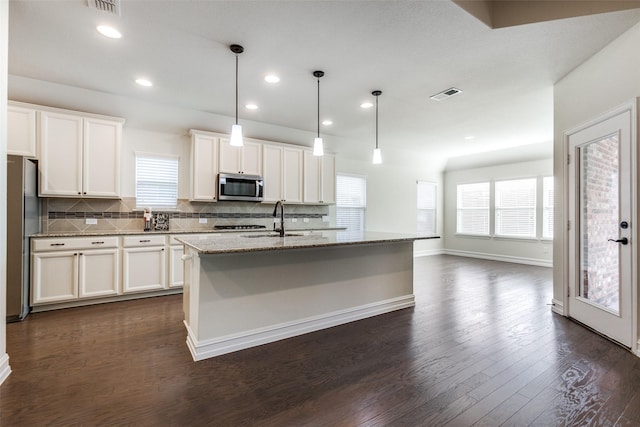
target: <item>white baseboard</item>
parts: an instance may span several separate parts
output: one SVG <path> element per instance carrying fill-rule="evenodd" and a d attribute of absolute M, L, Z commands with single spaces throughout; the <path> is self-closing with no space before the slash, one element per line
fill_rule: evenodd
<path fill-rule="evenodd" d="M 441 255 L 445 253 L 443 249 L 431 249 L 429 250 L 422 250 L 414 251 L 414 257 L 421 257 L 426 256 Z"/>
<path fill-rule="evenodd" d="M 5 353 L 1 358 L 0 356 L 0 384 L 1 384 L 7 379 L 11 372 L 11 369 L 9 363 L 9 358 L 8 354 Z"/>
<path fill-rule="evenodd" d="M 455 250 L 445 249 L 443 254 L 450 255 L 483 259 L 506 262 L 537 266 L 548 267 L 552 267 L 552 261 L 541 259 L 518 257 L 504 255 L 500 255 L 476 252 Z"/>
<path fill-rule="evenodd" d="M 270 326 L 210 340 L 198 341 L 189 326 L 185 323 L 188 333 L 186 342 L 194 361 L 198 361 L 228 353 L 304 334 L 398 310 L 415 306 L 415 299 L 413 294 L 348 309 L 302 319 L 295 321 Z"/>
<path fill-rule="evenodd" d="M 565 315 L 564 310 L 563 301 L 555 299 L 552 299 L 552 304 L 551 309 L 553 312 L 563 316 Z"/>

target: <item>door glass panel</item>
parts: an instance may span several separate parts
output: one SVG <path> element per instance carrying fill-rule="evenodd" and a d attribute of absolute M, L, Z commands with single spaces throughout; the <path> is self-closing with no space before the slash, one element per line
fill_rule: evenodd
<path fill-rule="evenodd" d="M 617 134 L 580 146 L 580 189 L 581 195 L 580 224 L 580 273 L 579 296 L 595 304 L 619 314 L 619 291 L 620 275 L 619 244 L 607 240 L 619 238 L 619 139 Z"/>

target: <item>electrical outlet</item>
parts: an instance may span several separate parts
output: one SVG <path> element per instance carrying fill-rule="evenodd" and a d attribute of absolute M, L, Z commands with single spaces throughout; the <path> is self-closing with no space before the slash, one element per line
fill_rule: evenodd
<path fill-rule="evenodd" d="M 97 222 L 97 218 L 86 218 L 85 220 L 85 224 L 88 225 L 96 225 L 98 221 Z"/>
<path fill-rule="evenodd" d="M 330 217 L 327 215 L 323 216 L 322 217 L 322 222 L 325 222 L 326 223 L 330 222 Z"/>
<path fill-rule="evenodd" d="M 309 221 L 309 218 L 303 218 L 303 222 L 306 223 L 310 222 Z"/>
<path fill-rule="evenodd" d="M 199 224 L 207 224 L 208 220 L 207 218 L 199 218 Z"/>
<path fill-rule="evenodd" d="M 295 222 L 294 223 L 298 221 L 298 219 L 296 218 L 291 218 L 291 222 Z"/>

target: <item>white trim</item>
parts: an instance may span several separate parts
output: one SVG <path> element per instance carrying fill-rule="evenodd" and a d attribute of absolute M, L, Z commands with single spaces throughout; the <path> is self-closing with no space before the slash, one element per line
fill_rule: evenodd
<path fill-rule="evenodd" d="M 281 340 L 292 337 L 371 317 L 415 306 L 414 294 L 403 296 L 347 309 L 261 328 L 210 340 L 198 341 L 186 321 L 185 326 L 188 333 L 186 342 L 194 361 L 198 361 L 228 353 Z"/>
<path fill-rule="evenodd" d="M 443 254 L 458 256 L 483 259 L 506 262 L 529 265 L 547 267 L 552 267 L 554 263 L 550 260 L 540 259 L 500 255 L 476 252 L 445 249 Z"/>
<path fill-rule="evenodd" d="M 632 351 L 636 356 L 640 357 L 640 341 L 639 339 L 636 343 L 636 348 L 634 349 L 632 349 Z"/>
<path fill-rule="evenodd" d="M 414 258 L 420 257 L 437 255 L 441 255 L 445 254 L 445 250 L 443 249 L 430 249 L 428 250 L 414 250 Z"/>
<path fill-rule="evenodd" d="M 563 301 L 554 298 L 553 300 L 552 298 L 552 303 L 551 308 L 553 312 L 560 315 L 565 316 L 564 310 L 564 306 Z"/>
<path fill-rule="evenodd" d="M 0 384 L 1 384 L 7 379 L 11 372 L 11 369 L 9 363 L 9 357 L 7 353 L 5 353 L 0 359 Z"/>

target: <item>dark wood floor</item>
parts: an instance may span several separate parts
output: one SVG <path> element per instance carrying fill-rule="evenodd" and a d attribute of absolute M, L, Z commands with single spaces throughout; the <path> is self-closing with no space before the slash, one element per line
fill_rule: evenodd
<path fill-rule="evenodd" d="M 7 325 L 7 345 L 13 372 L 0 389 L 0 425 L 5 426 L 81 425 L 218 426 L 527 426 L 614 426 L 640 426 L 640 358 L 562 317 L 551 313 L 551 269 L 445 256 L 436 256 L 416 259 L 416 307 L 195 363 L 186 348 L 180 295 L 33 314 L 25 322 Z"/>

